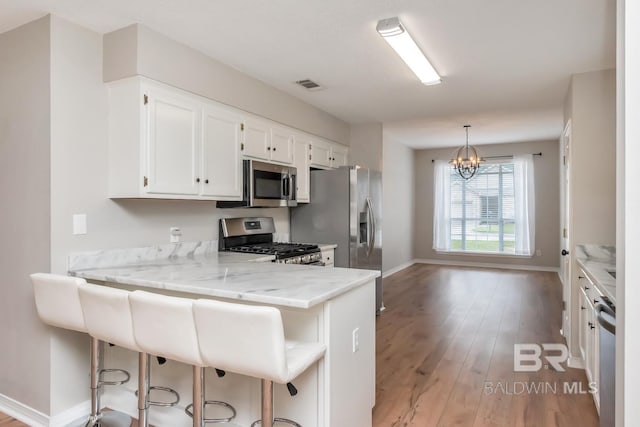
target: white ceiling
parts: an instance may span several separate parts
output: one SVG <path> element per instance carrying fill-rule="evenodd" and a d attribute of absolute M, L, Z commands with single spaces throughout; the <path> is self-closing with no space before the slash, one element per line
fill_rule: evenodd
<path fill-rule="evenodd" d="M 384 122 L 386 135 L 413 147 L 457 146 L 463 139 L 462 125 L 468 123 L 473 126 L 470 137 L 472 143 L 504 142 L 558 138 L 562 127 L 562 104 L 571 74 L 615 67 L 615 0 L 546 0 L 526 1 L 500 0 L 205 0 L 3 0 L 0 4 L 0 33 L 50 12 L 97 31 L 104 33 L 138 22 L 197 49 L 225 63 L 322 109 L 350 123 Z M 397 15 L 443 77 L 443 84 L 435 86 L 423 86 L 374 30 L 377 20 Z M 325 91 L 308 92 L 292 82 L 308 77 L 325 86 Z"/>

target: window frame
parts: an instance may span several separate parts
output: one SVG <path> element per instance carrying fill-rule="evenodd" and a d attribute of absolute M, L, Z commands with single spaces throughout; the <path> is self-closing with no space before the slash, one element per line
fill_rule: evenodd
<path fill-rule="evenodd" d="M 448 237 L 450 250 L 435 250 L 439 253 L 450 254 L 469 255 L 480 254 L 484 256 L 509 257 L 519 258 L 528 257 L 528 255 L 515 254 L 515 244 L 512 252 L 504 252 L 504 234 L 505 222 L 512 222 L 515 228 L 516 219 L 512 217 L 508 218 L 504 217 L 504 175 L 514 175 L 515 164 L 511 161 L 493 161 L 482 164 L 481 168 L 471 180 L 460 179 L 459 181 L 462 185 L 461 194 L 461 208 L 462 216 L 455 216 L 451 215 L 449 229 L 452 230 L 454 222 L 459 222 L 461 225 L 460 241 L 461 249 L 453 249 L 453 234 L 451 231 Z M 466 217 L 467 207 L 467 192 L 472 191 L 468 187 L 468 183 L 480 176 L 485 176 L 489 175 L 498 175 L 498 196 L 479 196 L 482 204 L 483 198 L 494 197 L 498 197 L 498 216 L 495 218 L 483 217 L 481 208 L 479 217 Z M 488 251 L 469 249 L 465 249 L 467 240 L 466 230 L 469 223 L 475 221 L 480 222 L 484 221 L 488 222 L 490 226 L 497 222 L 498 228 L 498 251 Z M 453 190 L 454 180 L 452 179 L 457 173 L 453 168 L 449 175 L 450 183 L 449 187 L 450 209 L 453 212 Z M 486 171 L 490 166 L 499 166 L 498 171 Z M 507 171 L 503 170 L 505 165 L 511 165 L 511 170 Z M 485 168 L 485 173 L 481 170 Z M 515 185 L 513 189 L 515 195 Z"/>

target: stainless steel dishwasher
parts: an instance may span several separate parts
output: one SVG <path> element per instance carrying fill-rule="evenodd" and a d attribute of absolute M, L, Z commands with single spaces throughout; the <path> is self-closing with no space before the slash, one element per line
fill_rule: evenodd
<path fill-rule="evenodd" d="M 600 376 L 599 380 L 600 412 L 600 427 L 615 427 L 615 342 L 616 320 L 615 307 L 611 301 L 607 298 L 603 297 L 602 302 L 598 303 L 595 308 L 597 319 L 599 326 L 599 362 Z"/>

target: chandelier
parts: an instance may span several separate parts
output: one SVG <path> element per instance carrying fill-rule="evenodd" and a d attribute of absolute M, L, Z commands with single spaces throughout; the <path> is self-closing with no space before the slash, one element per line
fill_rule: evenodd
<path fill-rule="evenodd" d="M 483 161 L 478 155 L 476 150 L 473 146 L 469 146 L 469 131 L 470 125 L 464 125 L 466 133 L 466 144 L 458 149 L 454 158 L 449 162 L 463 179 L 468 180 L 472 178 L 475 175 Z"/>

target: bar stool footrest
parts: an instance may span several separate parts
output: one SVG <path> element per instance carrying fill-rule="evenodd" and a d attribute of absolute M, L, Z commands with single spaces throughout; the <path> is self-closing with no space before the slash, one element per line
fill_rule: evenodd
<path fill-rule="evenodd" d="M 100 385 L 121 385 L 127 383 L 130 379 L 130 373 L 123 369 L 100 369 L 98 379 Z M 125 379 L 121 380 L 114 380 L 108 381 L 104 380 L 104 374 L 110 374 L 113 373 L 117 373 L 125 375 Z"/>
<path fill-rule="evenodd" d="M 215 405 L 223 407 L 231 411 L 231 416 L 226 418 L 204 418 L 204 423 L 227 423 L 232 421 L 236 416 L 236 411 L 234 407 L 226 402 L 220 401 L 209 400 L 204 402 L 204 406 L 211 405 Z M 185 409 L 185 413 L 190 417 L 193 418 L 193 404 L 188 404 Z"/>
<path fill-rule="evenodd" d="M 178 404 L 180 400 L 180 397 L 177 391 L 171 388 L 162 386 L 150 386 L 149 389 L 149 394 L 153 390 L 166 392 L 175 395 L 175 400 L 171 402 L 164 402 L 148 400 L 146 405 L 153 406 L 168 407 L 172 407 Z M 136 389 L 135 395 L 138 396 L 138 392 Z"/>
<path fill-rule="evenodd" d="M 283 418 L 277 418 L 277 417 L 273 419 L 274 423 L 282 423 L 291 425 L 295 427 L 302 427 L 301 425 L 294 421 L 289 419 Z M 251 427 L 255 427 L 261 425 L 262 421 L 258 420 L 251 424 Z"/>
<path fill-rule="evenodd" d="M 101 427 L 130 427 L 132 424 L 132 418 L 126 414 L 116 411 L 105 411 L 107 412 L 102 412 L 97 416 L 90 416 L 86 423 L 83 425 L 86 427 L 100 426 Z"/>

